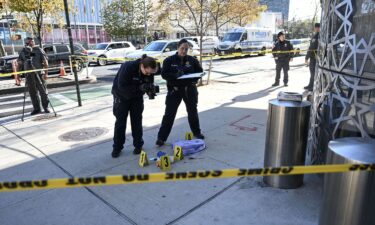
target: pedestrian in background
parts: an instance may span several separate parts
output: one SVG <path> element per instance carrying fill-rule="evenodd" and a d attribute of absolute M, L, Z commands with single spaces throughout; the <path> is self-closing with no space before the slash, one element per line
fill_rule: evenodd
<path fill-rule="evenodd" d="M 176 54 L 169 57 L 164 60 L 161 74 L 163 79 L 167 80 L 167 86 L 168 92 L 166 98 L 166 107 L 161 126 L 157 137 L 156 145 L 163 146 L 171 131 L 178 108 L 182 100 L 185 102 L 186 108 L 188 115 L 188 120 L 191 130 L 196 138 L 200 139 L 204 139 L 200 129 L 199 119 L 197 110 L 198 98 L 197 82 L 199 78 L 177 79 L 181 76 L 187 74 L 203 72 L 203 70 L 198 60 L 193 57 L 188 55 L 189 45 L 188 41 L 185 39 L 181 39 L 178 44 L 178 50 Z"/>
<path fill-rule="evenodd" d="M 144 106 L 143 96 L 145 93 L 145 84 L 152 86 L 154 82 L 153 74 L 154 74 L 158 71 L 156 59 L 143 55 L 142 58 L 134 61 L 129 61 L 122 64 L 113 82 L 112 93 L 114 98 L 113 107 L 113 113 L 116 118 L 114 132 L 112 158 L 118 158 L 124 146 L 126 137 L 126 127 L 128 114 L 130 113 L 131 126 L 132 132 L 134 149 L 133 154 L 140 154 L 144 143 L 143 138 L 142 117 Z"/>
<path fill-rule="evenodd" d="M 276 63 L 276 74 L 275 83 L 271 86 L 276 87 L 274 86 L 279 86 L 280 82 L 281 70 L 283 70 L 284 74 L 284 80 L 283 78 L 284 86 L 288 86 L 288 76 L 289 64 L 293 59 L 294 53 L 292 44 L 287 40 L 285 40 L 285 35 L 283 32 L 279 32 L 277 36 L 278 39 L 274 46 L 272 50 L 273 51 L 273 55 Z"/>
<path fill-rule="evenodd" d="M 313 89 L 315 73 L 315 69 L 317 64 L 317 53 L 319 41 L 320 25 L 320 23 L 315 23 L 314 28 L 314 34 L 312 38 L 311 39 L 309 48 L 305 58 L 305 64 L 309 66 L 310 73 L 310 77 L 309 84 L 303 88 L 309 91 L 312 91 Z M 309 60 L 310 58 L 310 62 Z"/>
<path fill-rule="evenodd" d="M 38 71 L 27 73 L 25 74 L 26 78 L 26 84 L 29 92 L 33 107 L 33 112 L 32 110 L 31 115 L 35 115 L 41 113 L 41 108 L 40 104 L 42 104 L 42 109 L 43 107 L 45 113 L 50 113 L 48 106 L 49 104 L 48 93 L 46 85 L 46 81 L 48 77 L 48 70 Z M 48 58 L 46 54 L 40 47 L 35 45 L 33 38 L 27 37 L 25 46 L 19 53 L 19 57 L 17 63 L 22 71 L 35 70 L 44 69 L 48 69 L 48 62 Z"/>

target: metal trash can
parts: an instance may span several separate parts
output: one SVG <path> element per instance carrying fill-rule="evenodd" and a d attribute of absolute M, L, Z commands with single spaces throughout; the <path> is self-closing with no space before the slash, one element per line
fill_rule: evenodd
<path fill-rule="evenodd" d="M 311 103 L 307 101 L 282 101 L 275 99 L 269 101 L 267 129 L 265 149 L 264 166 L 267 167 L 299 165 L 305 165 L 306 148 L 308 135 L 309 122 Z M 285 189 L 291 189 L 299 187 L 303 184 L 303 175 L 293 175 L 289 176 L 265 176 L 263 179 L 265 183 L 273 187 Z"/>
<path fill-rule="evenodd" d="M 323 199 L 320 215 L 319 224 L 324 225 L 375 225 L 375 172 L 362 171 L 364 172 L 355 172 L 339 173 L 325 174 L 324 180 Z M 326 163 L 329 164 L 375 164 L 375 139 L 355 138 L 341 138 L 329 142 Z"/>

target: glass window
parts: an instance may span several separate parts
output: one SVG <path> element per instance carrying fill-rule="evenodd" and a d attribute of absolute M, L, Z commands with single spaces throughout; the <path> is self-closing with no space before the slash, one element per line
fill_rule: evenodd
<path fill-rule="evenodd" d="M 123 43 L 123 45 L 125 48 L 129 48 L 131 46 L 127 43 Z"/>
<path fill-rule="evenodd" d="M 166 48 L 169 48 L 171 52 L 172 51 L 176 51 L 177 49 L 178 43 L 176 42 L 172 42 L 168 44 Z"/>
<path fill-rule="evenodd" d="M 49 47 L 44 47 L 44 50 L 46 54 L 54 54 L 53 46 L 47 46 Z"/>
<path fill-rule="evenodd" d="M 59 53 L 69 53 L 69 50 L 67 46 L 65 45 L 59 45 L 55 46 L 56 48 L 56 52 Z"/>
<path fill-rule="evenodd" d="M 97 44 L 94 49 L 99 50 L 105 50 L 107 48 L 108 44 L 104 43 L 100 43 L 102 44 Z"/>
<path fill-rule="evenodd" d="M 144 51 L 162 51 L 164 47 L 166 44 L 166 42 L 152 42 L 144 48 Z"/>

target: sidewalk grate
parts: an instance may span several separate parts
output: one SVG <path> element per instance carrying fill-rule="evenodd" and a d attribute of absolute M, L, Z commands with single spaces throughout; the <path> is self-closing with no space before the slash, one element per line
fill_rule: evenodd
<path fill-rule="evenodd" d="M 70 142 L 71 141 L 84 141 L 94 139 L 107 133 L 108 131 L 108 129 L 99 127 L 93 127 L 89 128 L 84 128 L 68 132 L 59 136 L 59 139 L 62 141 Z"/>

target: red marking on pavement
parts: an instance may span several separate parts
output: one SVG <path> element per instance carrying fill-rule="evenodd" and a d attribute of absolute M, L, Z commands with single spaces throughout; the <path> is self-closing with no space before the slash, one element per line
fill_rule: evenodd
<path fill-rule="evenodd" d="M 251 117 L 251 115 L 247 115 L 236 121 L 231 123 L 230 126 L 235 127 L 235 128 L 240 130 L 243 131 L 247 131 L 252 132 L 257 131 L 257 127 L 248 127 L 236 124 L 246 119 Z"/>

